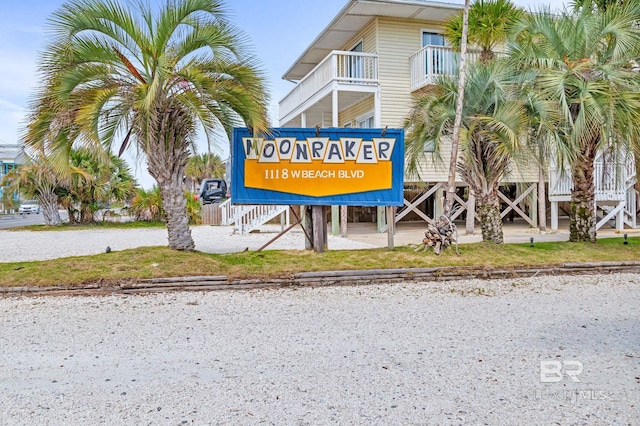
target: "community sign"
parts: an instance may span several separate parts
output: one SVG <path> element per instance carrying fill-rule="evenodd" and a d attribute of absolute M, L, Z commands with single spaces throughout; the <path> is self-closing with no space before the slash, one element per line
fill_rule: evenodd
<path fill-rule="evenodd" d="M 234 204 L 342 205 L 365 206 L 403 206 L 404 164 L 404 133 L 402 129 L 302 128 L 272 128 L 265 137 L 254 137 L 247 128 L 236 128 L 233 133 L 231 191 Z"/>

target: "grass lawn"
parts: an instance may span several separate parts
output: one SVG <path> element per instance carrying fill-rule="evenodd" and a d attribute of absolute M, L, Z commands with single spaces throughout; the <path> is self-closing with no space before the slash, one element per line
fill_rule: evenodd
<path fill-rule="evenodd" d="M 189 253 L 173 251 L 165 247 L 147 247 L 95 255 L 34 262 L 0 263 L 0 286 L 33 286 L 76 285 L 100 282 L 115 282 L 127 279 L 186 276 L 223 275 L 233 278 L 286 277 L 298 272 L 311 271 L 456 266 L 480 266 L 488 269 L 535 266 L 552 266 L 570 262 L 625 261 L 640 260 L 640 238 L 629 238 L 627 245 L 622 244 L 622 237 L 601 239 L 597 243 L 539 242 L 533 248 L 528 244 L 508 244 L 498 245 L 482 243 L 459 245 L 460 256 L 451 248 L 439 256 L 434 255 L 432 251 L 416 252 L 410 247 L 400 247 L 390 251 L 385 249 L 349 250 L 334 250 L 320 254 L 308 251 L 270 251 L 223 254 Z"/>

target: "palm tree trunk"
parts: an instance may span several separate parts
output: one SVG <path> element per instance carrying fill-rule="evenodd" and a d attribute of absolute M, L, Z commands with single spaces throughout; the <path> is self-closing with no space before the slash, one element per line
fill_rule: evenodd
<path fill-rule="evenodd" d="M 78 218 L 78 211 L 72 206 L 74 205 L 69 205 L 66 207 L 67 213 L 67 215 L 69 219 L 69 223 L 73 225 L 79 223 Z"/>
<path fill-rule="evenodd" d="M 56 194 L 52 192 L 46 193 L 41 192 L 39 199 L 40 204 L 42 208 L 43 217 L 46 225 L 53 226 L 60 226 L 62 223 L 59 213 L 58 208 L 58 198 Z"/>
<path fill-rule="evenodd" d="M 502 220 L 500 214 L 500 202 L 497 193 L 497 189 L 493 192 L 477 196 L 476 201 L 478 206 L 477 210 L 481 225 L 483 242 L 492 242 L 496 244 L 503 244 L 503 235 Z"/>
<path fill-rule="evenodd" d="M 464 104 L 464 94 L 466 78 L 466 58 L 469 8 L 470 0 L 465 0 L 463 16 L 463 24 L 461 41 L 460 64 L 456 105 L 456 111 L 452 139 L 451 153 L 447 189 L 445 198 L 444 215 L 451 218 L 456 188 L 455 177 L 457 165 L 460 129 L 462 121 L 462 112 Z"/>
<path fill-rule="evenodd" d="M 83 224 L 88 224 L 93 222 L 94 220 L 94 215 L 93 211 L 89 205 L 82 203 L 81 202 L 80 209 L 80 223 Z"/>
<path fill-rule="evenodd" d="M 570 217 L 570 242 L 580 242 L 585 241 L 596 242 L 595 190 L 594 179 L 594 164 L 596 149 L 592 148 L 582 153 L 581 157 L 576 161 L 572 171 L 574 187 L 571 194 Z"/>
<path fill-rule="evenodd" d="M 152 136 L 157 136 L 157 140 L 149 142 L 147 156 L 149 173 L 157 181 L 167 221 L 168 237 L 168 244 L 171 249 L 185 251 L 194 251 L 195 245 L 189 227 L 185 196 L 182 188 L 183 178 L 189 153 L 186 146 L 187 135 L 183 134 L 180 124 L 184 118 L 179 109 L 175 108 L 168 114 L 158 114 L 163 119 L 159 125 L 159 131 Z"/>
<path fill-rule="evenodd" d="M 191 251 L 195 250 L 195 244 L 192 238 L 188 222 L 188 218 L 186 206 L 186 199 L 182 190 L 181 185 L 181 174 L 180 177 L 174 176 L 157 179 L 167 220 L 168 238 L 169 247 L 174 250 Z"/>
<path fill-rule="evenodd" d="M 182 180 L 184 168 L 184 161 L 182 167 L 177 164 L 180 160 L 179 155 L 177 160 L 169 161 L 163 161 L 167 156 L 165 151 L 161 149 L 157 149 L 151 151 L 148 155 L 149 172 L 157 181 L 167 222 L 168 238 L 168 244 L 171 249 L 185 251 L 193 251 L 195 248 L 195 244 L 192 238 L 188 222 L 188 218 L 186 206 L 186 200 L 182 188 Z"/>

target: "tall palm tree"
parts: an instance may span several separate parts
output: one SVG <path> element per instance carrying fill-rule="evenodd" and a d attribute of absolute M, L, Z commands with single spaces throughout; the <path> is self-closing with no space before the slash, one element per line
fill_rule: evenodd
<path fill-rule="evenodd" d="M 470 7 L 470 1 L 466 0 L 463 11 L 449 18 L 445 23 L 444 35 L 454 48 L 460 51 L 460 66 L 458 84 L 458 103 L 453 131 L 448 181 L 444 212 L 448 216 L 451 212 L 454 203 L 456 166 L 458 159 L 459 136 L 461 123 L 461 113 L 464 97 L 467 54 L 467 44 L 475 45 L 481 48 L 480 62 L 486 63 L 494 59 L 496 47 L 506 41 L 510 23 L 519 18 L 523 12 L 509 0 L 480 0 L 475 2 Z"/>
<path fill-rule="evenodd" d="M 188 224 L 185 198 L 182 191 L 182 181 L 189 152 L 200 130 L 211 140 L 217 129 L 224 129 L 230 136 L 234 126 L 244 123 L 258 133 L 267 129 L 266 110 L 267 94 L 256 59 L 246 51 L 244 35 L 227 20 L 222 0 L 167 0 L 158 11 L 153 9 L 149 2 L 131 1 L 124 4 L 116 0 L 71 0 L 56 11 L 50 21 L 51 42 L 40 60 L 45 85 L 36 98 L 34 119 L 30 124 L 25 143 L 35 146 L 49 144 L 52 151 L 69 150 L 70 144 L 102 145 L 109 150 L 119 148 L 120 155 L 131 143 L 146 157 L 149 173 L 157 181 L 166 213 L 169 247 L 179 250 L 194 250 L 194 244 Z"/>
<path fill-rule="evenodd" d="M 477 63 L 469 67 L 464 96 L 465 101 L 462 113 L 462 130 L 460 136 L 461 159 L 458 163 L 458 172 L 476 196 L 479 219 L 481 223 L 483 242 L 503 243 L 502 224 L 498 191 L 500 181 L 510 171 L 509 167 L 512 160 L 520 161 L 527 151 L 523 149 L 521 141 L 527 129 L 527 116 L 523 102 L 517 99 L 514 94 L 512 68 L 501 62 L 494 61 L 486 64 Z M 455 114 L 458 83 L 456 76 L 441 76 L 435 85 L 429 87 L 423 96 L 417 100 L 405 122 L 406 133 L 405 142 L 408 173 L 417 173 L 425 153 L 424 145 L 434 145 L 436 150 L 451 137 Z"/>
<path fill-rule="evenodd" d="M 583 8 L 572 12 L 566 11 L 559 15 L 543 12 L 523 18 L 514 28 L 514 36 L 518 43 L 512 45 L 510 55 L 524 68 L 532 71 L 535 91 L 542 101 L 551 102 L 561 119 L 556 131 L 552 149 L 556 153 L 558 165 L 569 165 L 573 180 L 570 215 L 570 241 L 596 241 L 594 162 L 599 151 L 610 148 L 621 152 L 640 149 L 640 83 L 638 74 L 631 68 L 640 51 L 640 6 L 629 3 L 622 6 L 613 6 L 604 11 L 593 12 L 590 8 Z"/>
<path fill-rule="evenodd" d="M 518 20 L 524 13 L 521 8 L 516 7 L 510 0 L 477 0 L 469 7 L 468 40 L 469 45 L 481 48 L 480 59 L 483 63 L 495 58 L 497 48 L 506 42 L 512 23 Z M 444 28 L 444 35 L 454 48 L 459 50 L 462 44 L 463 14 L 459 13 L 446 20 Z"/>

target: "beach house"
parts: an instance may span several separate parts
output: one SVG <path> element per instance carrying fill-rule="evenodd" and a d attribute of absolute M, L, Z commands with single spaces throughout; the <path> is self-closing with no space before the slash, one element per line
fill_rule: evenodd
<path fill-rule="evenodd" d="M 447 43 L 442 34 L 442 22 L 462 9 L 462 4 L 419 0 L 348 0 L 345 5 L 286 71 L 283 78 L 294 83 L 291 91 L 279 101 L 279 127 L 325 127 L 400 128 L 416 96 L 440 74 L 457 73 L 459 56 Z M 502 217 L 516 214 L 533 227 L 546 227 L 546 212 L 549 205 L 551 229 L 557 229 L 564 202 L 570 201 L 571 179 L 570 174 L 553 165 L 542 171 L 536 165 L 513 166 L 510 174 L 504 179 L 501 196 L 503 203 Z M 617 228 L 636 227 L 637 200 L 635 188 L 635 167 L 632 161 L 610 161 L 606 155 L 600 155 L 596 161 L 596 202 L 599 214 L 598 227 L 614 221 Z M 442 209 L 443 190 L 447 181 L 449 146 L 441 151 L 443 162 L 427 154 L 417 176 L 405 176 L 405 206 L 396 212 L 395 222 L 408 218 L 430 221 L 439 215 Z M 474 200 L 465 190 L 465 183 L 458 178 L 457 217 L 466 212 L 467 230 L 473 229 L 474 221 Z M 378 208 L 378 224 L 383 229 L 380 219 L 383 210 Z M 473 61 L 477 56 L 472 47 L 469 57 Z"/>

